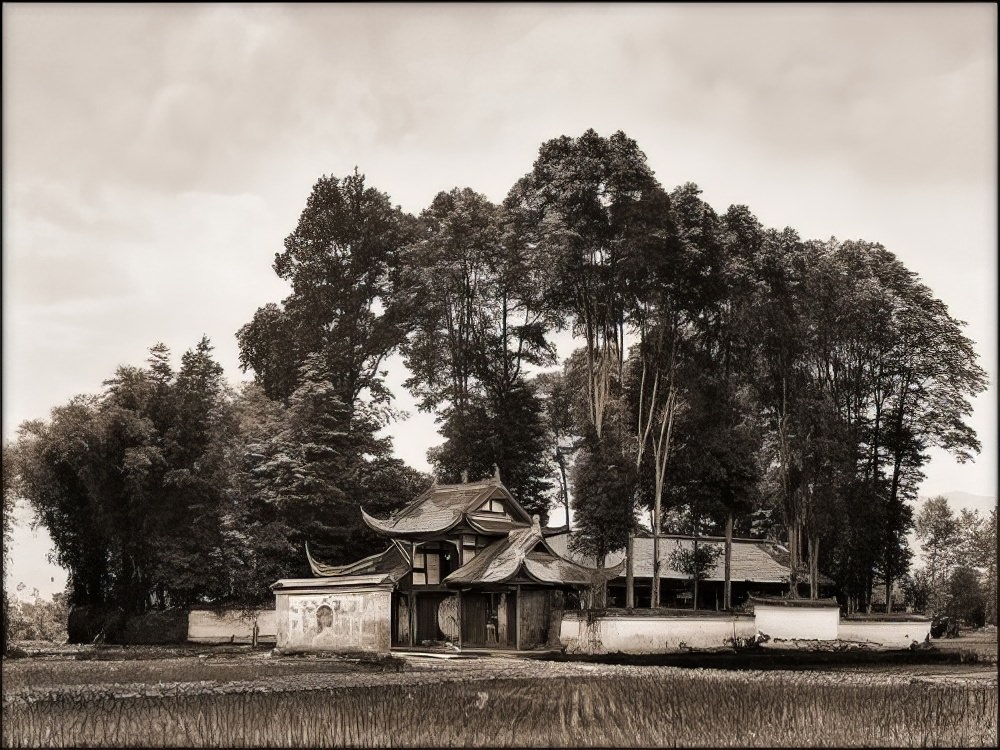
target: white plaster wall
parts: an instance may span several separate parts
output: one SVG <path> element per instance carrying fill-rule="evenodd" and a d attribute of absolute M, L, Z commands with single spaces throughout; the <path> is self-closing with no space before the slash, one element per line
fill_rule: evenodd
<path fill-rule="evenodd" d="M 361 651 L 388 652 L 390 648 L 390 591 L 376 591 L 315 593 L 306 594 L 277 593 L 276 601 L 277 648 L 284 651 L 335 651 L 348 652 Z M 322 628 L 316 612 L 324 605 L 332 609 L 332 626 Z"/>
<path fill-rule="evenodd" d="M 798 607 L 755 604 L 754 611 L 757 633 L 770 636 L 770 641 L 766 641 L 761 645 L 773 644 L 773 640 L 836 640 L 838 636 L 839 608 L 835 607 Z"/>
<path fill-rule="evenodd" d="M 879 648 L 896 649 L 909 648 L 913 642 L 923 643 L 930 634 L 930 620 L 922 621 L 872 621 L 844 620 L 839 623 L 838 636 L 841 641 L 858 642 Z"/>
<path fill-rule="evenodd" d="M 257 617 L 258 633 L 258 638 L 273 641 L 276 639 L 277 629 L 277 620 L 275 610 L 271 609 L 258 611 Z"/>
<path fill-rule="evenodd" d="M 638 654 L 673 653 L 694 649 L 732 647 L 735 643 L 746 643 L 759 634 L 766 634 L 770 638 L 760 645 L 779 648 L 789 645 L 785 641 L 810 640 L 855 642 L 864 643 L 873 648 L 893 649 L 908 648 L 914 641 L 923 642 L 930 632 L 930 621 L 840 621 L 838 607 L 810 608 L 755 605 L 755 617 L 675 617 L 608 615 L 588 619 L 585 614 L 577 611 L 566 612 L 561 621 L 560 640 L 568 653 L 591 654 L 625 653 Z"/>
<path fill-rule="evenodd" d="M 256 610 L 245 617 L 241 610 L 231 610 L 220 612 L 205 610 L 192 610 L 188 616 L 188 641 L 206 643 L 252 643 L 254 622 L 258 623 L 258 641 L 273 642 L 276 638 L 276 614 L 274 610 Z"/>
<path fill-rule="evenodd" d="M 755 637 L 754 618 L 730 616 L 708 617 L 604 616 L 588 621 L 587 617 L 575 612 L 567 612 L 563 617 L 560 630 L 560 639 L 567 652 L 591 654 L 616 653 L 646 654 L 680 652 L 693 648 L 702 649 L 732 647 L 735 641 L 746 641 Z"/>

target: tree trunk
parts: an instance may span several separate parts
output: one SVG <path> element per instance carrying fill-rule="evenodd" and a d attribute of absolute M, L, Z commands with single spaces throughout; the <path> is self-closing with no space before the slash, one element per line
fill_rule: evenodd
<path fill-rule="evenodd" d="M 798 581 L 799 556 L 798 551 L 799 537 L 797 523 L 793 521 L 789 526 L 788 533 L 789 559 L 789 598 L 799 598 Z"/>
<path fill-rule="evenodd" d="M 660 569 L 659 536 L 659 508 L 657 508 L 656 519 L 654 523 L 653 536 L 653 572 L 651 584 L 651 589 L 650 608 L 659 608 Z"/>
<path fill-rule="evenodd" d="M 634 533 L 630 531 L 627 538 L 627 544 L 626 553 L 627 557 L 626 568 L 626 608 L 630 610 L 634 608 Z"/>
<path fill-rule="evenodd" d="M 568 486 L 566 472 L 565 458 L 560 448 L 557 446 L 556 455 L 560 472 L 560 486 L 565 516 L 565 522 L 568 533 L 570 530 L 570 511 L 568 493 Z"/>
<path fill-rule="evenodd" d="M 731 591 L 731 569 L 732 547 L 732 540 L 734 520 L 734 515 L 731 509 L 727 515 L 725 530 L 725 574 L 723 608 L 727 611 L 732 610 Z"/>
<path fill-rule="evenodd" d="M 591 608 L 600 609 L 604 609 L 606 605 L 607 581 L 602 575 L 599 584 L 593 588 L 593 594 L 591 604 Z M 605 566 L 606 560 L 606 555 L 602 553 L 597 560 L 597 567 L 602 570 Z"/>
<path fill-rule="evenodd" d="M 819 591 L 818 572 L 819 540 L 815 535 L 809 535 L 809 559 L 810 581 L 810 599 L 817 599 Z"/>
<path fill-rule="evenodd" d="M 698 610 L 698 584 L 700 576 L 700 572 L 698 568 L 698 540 L 697 531 L 696 529 L 694 540 L 694 575 L 693 598 L 693 609 Z"/>

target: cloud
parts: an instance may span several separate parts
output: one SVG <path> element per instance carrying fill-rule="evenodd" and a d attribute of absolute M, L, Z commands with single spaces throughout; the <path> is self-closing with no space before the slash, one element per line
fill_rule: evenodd
<path fill-rule="evenodd" d="M 637 141 L 666 187 L 696 180 L 715 209 L 746 202 L 768 225 L 795 225 L 806 236 L 857 236 L 886 242 L 965 318 L 988 356 L 995 346 L 995 269 L 983 274 L 978 264 L 995 261 L 995 230 L 996 8 L 985 4 L 827 5 L 508 4 L 486 5 L 88 5 L 4 5 L 4 177 L 5 421 L 40 416 L 78 390 L 96 390 L 118 363 L 142 363 L 148 347 L 161 339 L 178 355 L 206 332 L 231 376 L 237 376 L 235 332 L 259 306 L 288 294 L 270 266 L 320 174 L 346 175 L 356 166 L 409 212 L 419 212 L 439 190 L 468 185 L 498 201 L 533 162 L 542 141 L 594 128 L 604 136 L 621 129 Z"/>
<path fill-rule="evenodd" d="M 109 187 L 102 202 L 90 204 L 84 220 L 82 209 L 70 212 L 67 222 L 43 219 L 29 201 L 29 211 L 19 205 L 5 215 L 5 245 L 12 250 L 5 258 L 5 355 L 4 380 L 5 394 L 16 394 L 16 399 L 5 399 L 4 434 L 24 419 L 44 416 L 50 407 L 79 392 L 97 392 L 119 363 L 142 364 L 151 345 L 163 340 L 177 354 L 193 346 L 204 332 L 214 341 L 217 357 L 231 377 L 239 376 L 235 331 L 250 319 L 257 306 L 286 297 L 288 286 L 268 270 L 285 231 L 261 197 L 250 194 L 178 193 L 166 199 L 156 193 Z M 87 229 L 116 219 L 121 230 L 117 234 Z"/>
<path fill-rule="evenodd" d="M 856 5 L 850 6 L 686 6 L 664 16 L 664 22 L 643 25 L 627 35 L 638 66 L 660 73 L 643 79 L 651 84 L 648 99 L 665 117 L 686 124 L 688 128 L 738 142 L 748 151 L 762 151 L 778 162 L 828 155 L 865 179 L 897 183 L 946 181 L 983 184 L 993 178 L 984 166 L 995 152 L 995 117 L 984 116 L 996 103 L 994 8 L 983 6 Z"/>

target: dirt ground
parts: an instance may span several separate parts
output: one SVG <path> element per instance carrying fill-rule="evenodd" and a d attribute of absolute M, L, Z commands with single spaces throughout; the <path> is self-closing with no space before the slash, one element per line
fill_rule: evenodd
<path fill-rule="evenodd" d="M 927 652 L 842 655 L 835 661 L 810 664 L 801 653 L 786 663 L 782 654 L 759 653 L 735 663 L 735 657 L 687 655 L 683 661 L 589 660 L 523 658 L 497 655 L 455 658 L 410 654 L 379 658 L 324 655 L 274 655 L 270 650 L 245 646 L 104 647 L 39 644 L 22 644 L 29 657 L 3 660 L 4 701 L 31 695 L 66 694 L 104 696 L 306 690 L 398 684 L 417 684 L 447 680 L 539 679 L 592 675 L 638 674 L 647 671 L 736 669 L 761 675 L 761 679 L 779 679 L 786 671 L 848 674 L 865 681 L 925 681 L 941 683 L 977 683 L 997 681 L 997 637 L 995 628 L 967 633 L 955 639 L 937 639 Z"/>
<path fill-rule="evenodd" d="M 27 644 L 27 657 L 3 660 L 3 746 L 175 746 L 298 747 L 353 746 L 521 747 L 716 746 L 996 746 L 997 663 L 965 657 L 957 641 L 953 651 L 902 652 L 910 661 L 894 661 L 877 654 L 834 654 L 839 663 L 810 668 L 798 652 L 785 669 L 774 652 L 754 653 L 737 668 L 710 668 L 705 654 L 688 654 L 684 665 L 619 663 L 488 655 L 442 658 L 443 654 L 395 654 L 390 656 L 284 655 L 248 647 L 56 647 Z"/>
<path fill-rule="evenodd" d="M 987 661 L 991 660 L 996 664 L 998 657 L 998 639 L 996 626 L 988 626 L 980 629 L 962 631 L 959 637 L 951 639 L 947 638 L 936 639 L 931 641 L 936 649 L 947 652 L 968 652 L 976 654 L 981 660 Z"/>

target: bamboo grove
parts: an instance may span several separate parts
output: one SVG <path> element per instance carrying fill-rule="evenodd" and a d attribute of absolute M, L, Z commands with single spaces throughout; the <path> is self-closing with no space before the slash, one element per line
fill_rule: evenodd
<path fill-rule="evenodd" d="M 716 213 L 695 184 L 662 188 L 638 145 L 621 132 L 605 138 L 592 131 L 544 142 L 533 165 L 499 204 L 468 188 L 440 192 L 419 215 L 406 214 L 359 174 L 320 178 L 272 267 L 291 289 L 284 301 L 266 302 L 236 334 L 243 366 L 255 383 L 236 392 L 227 387 L 206 339 L 184 356 L 179 372 L 171 371 L 165 347 L 154 347 L 147 368 L 121 367 L 101 392 L 53 409 L 50 420 L 26 423 L 9 451 L 15 457 L 12 484 L 30 502 L 55 541 L 57 560 L 69 569 L 74 604 L 114 604 L 135 612 L 167 602 L 261 600 L 277 577 L 303 574 L 301 547 L 307 540 L 333 562 L 352 560 L 378 543 L 360 529 L 358 507 L 385 512 L 413 498 L 427 478 L 395 459 L 385 428 L 398 417 L 387 368 L 405 363 L 408 389 L 421 409 L 435 413 L 443 440 L 427 456 L 441 481 L 488 475 L 497 465 L 505 484 L 531 513 L 572 507 L 577 547 L 599 558 L 626 547 L 642 524 L 663 531 L 771 536 L 789 544 L 793 594 L 816 591 L 819 571 L 833 578 L 847 606 L 865 608 L 876 585 L 893 586 L 909 571 L 912 507 L 931 448 L 943 448 L 961 462 L 974 458 L 980 444 L 966 420 L 987 379 L 961 323 L 892 252 L 875 242 L 803 239 L 792 228 L 767 228 L 742 204 Z M 570 336 L 576 349 L 560 359 L 555 343 Z"/>

